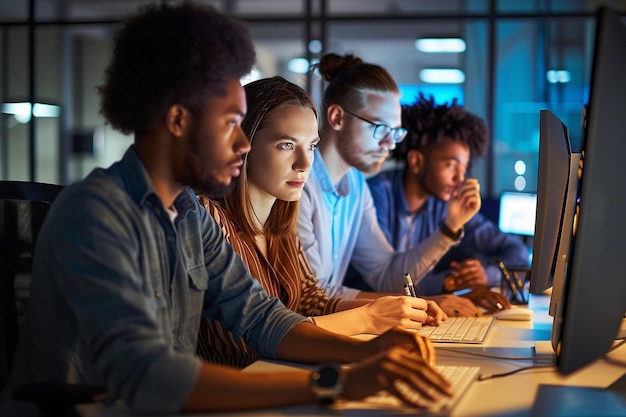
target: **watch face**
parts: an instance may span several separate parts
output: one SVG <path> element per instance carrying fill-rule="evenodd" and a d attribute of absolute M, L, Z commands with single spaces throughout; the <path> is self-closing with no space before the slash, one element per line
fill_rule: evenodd
<path fill-rule="evenodd" d="M 337 385 L 339 374 L 338 370 L 333 367 L 324 367 L 318 370 L 319 377 L 318 382 L 318 386 L 325 388 L 333 388 Z"/>

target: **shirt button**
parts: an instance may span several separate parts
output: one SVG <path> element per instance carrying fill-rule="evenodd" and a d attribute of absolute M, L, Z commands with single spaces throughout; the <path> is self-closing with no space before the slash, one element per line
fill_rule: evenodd
<path fill-rule="evenodd" d="M 161 292 L 157 290 L 155 293 L 156 298 L 161 298 Z"/>

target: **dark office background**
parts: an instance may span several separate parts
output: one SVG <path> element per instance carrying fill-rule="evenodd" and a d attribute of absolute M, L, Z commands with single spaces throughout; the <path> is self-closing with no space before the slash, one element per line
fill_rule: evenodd
<path fill-rule="evenodd" d="M 539 133 L 539 109 L 549 109 L 567 123 L 574 148 L 580 145 L 582 110 L 587 98 L 592 56 L 595 12 L 600 5 L 606 5 L 626 16 L 626 1 L 555 0 L 203 0 L 215 7 L 248 23 L 258 51 L 257 76 L 281 75 L 307 88 L 318 101 L 323 85 L 317 77 L 299 73 L 288 66 L 293 58 L 302 58 L 311 63 L 325 52 L 353 53 L 366 60 L 385 66 L 404 90 L 403 102 L 410 102 L 418 91 L 434 94 L 437 101 L 449 101 L 455 97 L 471 111 L 485 118 L 490 126 L 491 142 L 487 156 L 475 162 L 473 173 L 482 183 L 482 194 L 485 199 L 495 199 L 504 191 L 535 192 Z M 24 180 L 68 184 L 81 178 L 96 166 L 107 166 L 120 156 L 133 139 L 116 132 L 106 125 L 98 110 L 99 100 L 96 91 L 107 63 L 112 34 L 121 20 L 148 0 L 0 0 L 0 100 L 2 104 L 0 123 L 0 180 Z M 466 51 L 454 53 L 424 53 L 416 49 L 415 40 L 424 37 L 456 37 L 465 40 Z M 464 80 L 457 83 L 427 83 L 420 78 L 420 71 L 429 68 L 461 70 Z M 15 103 L 26 103 L 25 110 L 16 110 Z"/>

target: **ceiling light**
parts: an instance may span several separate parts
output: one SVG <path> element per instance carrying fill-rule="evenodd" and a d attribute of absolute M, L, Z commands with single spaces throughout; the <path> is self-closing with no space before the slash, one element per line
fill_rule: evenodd
<path fill-rule="evenodd" d="M 8 114 L 12 114 L 19 123 L 28 123 L 31 118 L 31 102 L 11 102 L 9 103 L 3 103 L 2 108 L 2 113 Z M 35 103 L 32 107 L 32 115 L 39 118 L 50 118 L 59 117 L 60 111 L 60 106 L 56 105 L 40 103 Z"/>
<path fill-rule="evenodd" d="M 458 69 L 443 69 L 429 68 L 427 69 L 423 69 L 419 71 L 419 76 L 422 81 L 426 83 L 441 84 L 462 84 L 465 80 L 465 76 L 464 72 Z"/>
<path fill-rule="evenodd" d="M 299 57 L 301 58 L 293 58 L 289 60 L 287 65 L 289 70 L 290 71 L 297 74 L 305 74 L 309 72 L 311 68 L 311 65 L 317 64 L 319 61 L 319 59 L 312 59 L 311 63 L 305 58 Z"/>
<path fill-rule="evenodd" d="M 460 38 L 421 38 L 415 40 L 415 48 L 421 52 L 430 53 L 463 53 L 466 49 L 466 44 L 464 40 Z"/>
<path fill-rule="evenodd" d="M 288 61 L 288 68 L 291 72 L 299 74 L 305 74 L 308 72 L 309 68 L 309 61 L 305 58 L 293 58 Z"/>
<path fill-rule="evenodd" d="M 309 42 L 308 46 L 308 50 L 312 53 L 314 54 L 318 54 L 322 52 L 323 46 L 322 42 L 317 39 L 313 39 Z"/>
<path fill-rule="evenodd" d="M 546 74 L 546 77 L 549 83 L 566 83 L 571 81 L 571 76 L 569 71 L 565 70 L 548 70 Z"/>

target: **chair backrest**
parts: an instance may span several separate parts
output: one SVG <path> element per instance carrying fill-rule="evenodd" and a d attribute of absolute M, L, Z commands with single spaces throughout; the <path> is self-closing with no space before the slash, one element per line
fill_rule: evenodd
<path fill-rule="evenodd" d="M 52 203 L 63 187 L 59 185 L 29 182 L 9 181 L 0 181 L 0 343 L 0 388 L 5 384 L 10 369 L 30 296 L 30 285 L 34 247 L 41 226 Z"/>
<path fill-rule="evenodd" d="M 51 204 L 64 187 L 63 185 L 52 184 L 36 182 L 16 181 L 0 181 L 0 199 L 4 200 L 6 199 L 25 200 L 46 202 Z"/>

